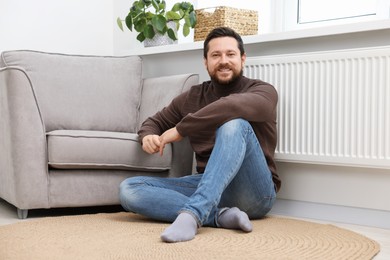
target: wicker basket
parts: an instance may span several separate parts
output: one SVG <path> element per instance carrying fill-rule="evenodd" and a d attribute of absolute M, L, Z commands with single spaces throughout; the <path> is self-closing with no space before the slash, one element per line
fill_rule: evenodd
<path fill-rule="evenodd" d="M 222 26 L 230 27 L 242 36 L 247 35 L 254 35 L 258 33 L 258 16 L 257 11 L 241 9 L 232 8 L 230 7 L 220 6 L 218 7 L 201 9 L 195 10 L 196 15 L 197 19 L 197 23 L 194 30 L 194 40 L 199 41 L 204 40 L 212 29 Z"/>

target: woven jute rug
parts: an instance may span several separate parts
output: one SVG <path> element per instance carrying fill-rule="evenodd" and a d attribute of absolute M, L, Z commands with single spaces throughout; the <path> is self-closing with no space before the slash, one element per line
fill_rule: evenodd
<path fill-rule="evenodd" d="M 254 230 L 250 233 L 244 233 L 239 231 L 204 227 L 200 228 L 196 238 L 188 242 L 170 244 L 160 241 L 160 234 L 169 224 L 156 222 L 131 213 L 119 212 L 57 217 L 50 217 L 26 221 L 0 227 L 0 259 L 4 260 L 15 259 L 111 259 L 259 259 L 357 259 L 372 259 L 379 251 L 378 243 L 354 232 L 331 225 L 320 224 L 306 221 L 277 217 L 270 217 L 253 221 Z"/>

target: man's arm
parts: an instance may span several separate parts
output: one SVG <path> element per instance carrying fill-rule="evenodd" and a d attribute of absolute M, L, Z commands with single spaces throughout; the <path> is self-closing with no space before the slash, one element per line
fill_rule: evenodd
<path fill-rule="evenodd" d="M 278 96 L 274 87 L 266 84 L 251 86 L 246 92 L 233 94 L 223 97 L 194 113 L 186 115 L 176 126 L 177 130 L 181 136 L 187 136 L 205 131 L 216 130 L 219 126 L 228 121 L 237 118 L 242 118 L 251 122 L 263 122 L 275 120 L 276 107 L 278 100 Z"/>
<path fill-rule="evenodd" d="M 179 141 L 183 138 L 182 137 L 177 131 L 175 127 L 164 132 L 161 136 L 155 135 L 149 135 L 145 136 L 142 140 L 142 147 L 144 151 L 150 154 L 155 154 L 153 153 L 159 152 L 162 157 L 163 153 L 163 149 L 164 149 L 166 144 Z"/>
<path fill-rule="evenodd" d="M 169 129 L 173 128 L 183 117 L 181 110 L 187 96 L 187 92 L 184 92 L 172 100 L 172 102 L 166 107 L 161 110 L 151 117 L 147 118 L 143 123 L 138 132 L 139 140 L 143 146 L 145 141 L 149 142 L 149 148 L 152 148 L 144 151 L 149 152 L 155 152 L 160 151 L 158 147 L 157 151 L 154 151 L 155 146 L 161 146 L 154 136 L 154 138 L 150 137 L 144 140 L 145 137 L 151 135 L 159 136 Z"/>
<path fill-rule="evenodd" d="M 175 127 L 166 131 L 161 135 L 159 139 L 160 143 L 160 147 L 159 151 L 161 156 L 163 155 L 163 150 L 166 144 L 179 141 L 182 140 L 183 137 L 179 134 L 176 128 L 177 127 Z"/>

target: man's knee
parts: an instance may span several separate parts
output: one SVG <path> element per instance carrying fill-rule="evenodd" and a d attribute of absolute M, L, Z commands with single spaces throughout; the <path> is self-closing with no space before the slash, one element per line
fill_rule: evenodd
<path fill-rule="evenodd" d="M 241 118 L 236 118 L 238 119 L 233 119 L 229 121 L 226 122 L 218 128 L 217 133 L 219 132 L 219 133 L 223 132 L 226 134 L 232 135 L 236 135 L 236 134 L 244 129 L 245 129 L 250 125 L 248 121 Z"/>
<path fill-rule="evenodd" d="M 119 190 L 119 196 L 121 200 L 128 197 L 133 193 L 141 186 L 144 184 L 144 178 L 141 176 L 134 176 L 136 177 L 131 177 L 126 179 L 120 183 Z"/>
<path fill-rule="evenodd" d="M 121 182 L 119 188 L 119 199 L 120 203 L 125 210 L 133 212 L 136 212 L 140 203 L 141 196 L 140 198 L 139 193 L 142 190 L 145 183 L 145 180 L 143 176 L 137 176 L 135 177 L 131 177 Z"/>

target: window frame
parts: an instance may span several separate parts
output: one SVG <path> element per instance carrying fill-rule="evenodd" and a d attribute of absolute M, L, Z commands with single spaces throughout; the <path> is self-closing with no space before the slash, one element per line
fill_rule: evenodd
<path fill-rule="evenodd" d="M 281 32 L 304 29 L 343 24 L 377 20 L 385 19 L 389 19 L 390 15 L 390 0 L 377 0 L 376 14 L 371 15 L 341 18 L 330 20 L 312 22 L 308 23 L 299 23 L 299 12 L 298 8 L 299 0 L 273 0 L 272 9 L 273 17 L 274 17 L 272 22 L 273 26 L 272 31 L 275 32 Z"/>

